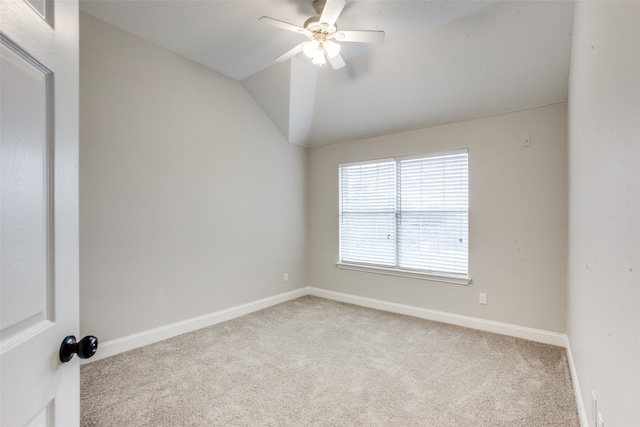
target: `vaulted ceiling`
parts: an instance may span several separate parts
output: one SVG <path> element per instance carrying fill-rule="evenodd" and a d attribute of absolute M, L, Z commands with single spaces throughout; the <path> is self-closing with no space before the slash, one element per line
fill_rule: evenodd
<path fill-rule="evenodd" d="M 275 63 L 273 59 L 304 40 L 304 36 L 260 23 L 257 18 L 268 16 L 300 26 L 314 14 L 311 0 L 295 1 L 144 0 L 140 1 L 81 0 L 81 10 L 86 13 L 239 81 L 256 100 L 290 142 L 308 147 L 492 115 L 566 101 L 567 97 L 573 11 L 573 1 L 480 1 L 354 1 L 349 1 L 337 21 L 340 30 L 385 30 L 385 42 L 378 44 L 341 43 L 346 66 L 338 70 L 314 67 L 302 53 L 285 63 Z"/>

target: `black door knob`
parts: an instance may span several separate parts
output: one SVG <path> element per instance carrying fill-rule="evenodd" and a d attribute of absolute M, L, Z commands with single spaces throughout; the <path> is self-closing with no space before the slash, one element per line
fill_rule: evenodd
<path fill-rule="evenodd" d="M 90 358 L 97 352 L 98 346 L 98 339 L 93 336 L 86 336 L 77 343 L 75 336 L 67 336 L 63 341 L 60 348 L 59 355 L 60 360 L 64 363 L 69 361 L 73 358 L 74 354 L 77 354 L 79 358 L 84 359 Z"/>

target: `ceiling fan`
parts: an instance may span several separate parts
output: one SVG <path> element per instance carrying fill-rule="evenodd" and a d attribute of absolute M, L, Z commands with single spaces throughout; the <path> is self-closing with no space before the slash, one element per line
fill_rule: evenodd
<path fill-rule="evenodd" d="M 362 30 L 338 31 L 336 21 L 346 4 L 346 0 L 313 0 L 313 6 L 317 15 L 310 18 L 301 27 L 266 16 L 259 18 L 260 21 L 270 25 L 304 35 L 309 39 L 297 45 L 277 58 L 276 62 L 283 62 L 303 51 L 306 56 L 312 59 L 312 63 L 321 66 L 329 62 L 333 69 L 340 69 L 346 65 L 340 54 L 340 42 L 378 43 L 383 41 L 385 36 L 384 31 Z"/>

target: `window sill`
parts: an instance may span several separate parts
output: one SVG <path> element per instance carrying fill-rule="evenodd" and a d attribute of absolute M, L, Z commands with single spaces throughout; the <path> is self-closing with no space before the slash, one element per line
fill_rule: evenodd
<path fill-rule="evenodd" d="M 366 265 L 336 262 L 336 267 L 342 269 L 366 272 L 419 279 L 424 280 L 434 281 L 466 286 L 471 285 L 471 277 L 441 274 L 420 272 L 416 271 L 398 269 Z"/>

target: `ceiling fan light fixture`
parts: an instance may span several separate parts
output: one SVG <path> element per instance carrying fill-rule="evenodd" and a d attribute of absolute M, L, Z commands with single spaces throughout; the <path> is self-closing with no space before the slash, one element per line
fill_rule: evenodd
<path fill-rule="evenodd" d="M 340 50 L 340 44 L 330 40 L 326 40 L 328 41 L 325 41 L 323 47 L 329 57 L 330 58 L 334 58 L 339 54 Z"/>
<path fill-rule="evenodd" d="M 326 64 L 326 60 L 323 48 L 319 48 L 313 57 L 312 62 L 314 65 L 318 65 L 322 66 L 322 65 Z"/>
<path fill-rule="evenodd" d="M 306 56 L 310 58 L 314 58 L 318 50 L 319 46 L 319 42 L 316 40 L 311 40 L 303 45 L 303 51 Z"/>

